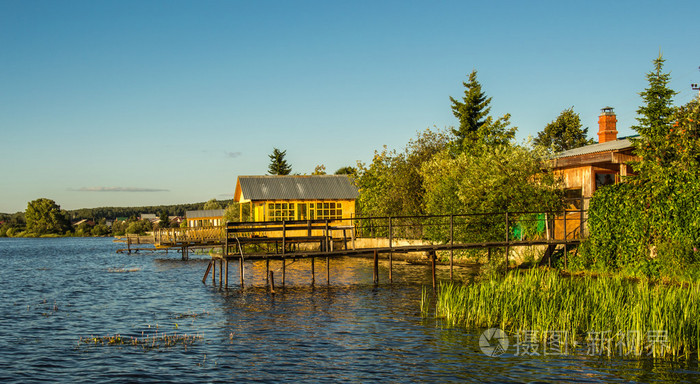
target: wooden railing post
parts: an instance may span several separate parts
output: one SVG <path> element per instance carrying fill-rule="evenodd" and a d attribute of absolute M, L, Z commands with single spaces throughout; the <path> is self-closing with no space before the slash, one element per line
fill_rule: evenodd
<path fill-rule="evenodd" d="M 453 267 L 454 245 L 454 216 L 452 213 L 450 216 L 450 279 L 452 282 L 453 278 Z"/>
<path fill-rule="evenodd" d="M 393 281 L 393 270 L 392 272 L 393 266 L 393 240 L 393 233 L 392 218 L 393 217 L 389 216 L 389 238 L 388 236 L 389 242 L 389 246 L 390 250 L 389 255 L 389 280 L 391 284 Z"/>
<path fill-rule="evenodd" d="M 509 248 L 510 250 L 509 243 L 510 239 L 509 238 L 509 218 L 508 211 L 506 211 L 505 216 L 505 224 L 506 228 L 505 239 L 506 244 L 505 261 L 506 262 L 505 266 L 506 270 L 508 269 L 509 259 Z"/>

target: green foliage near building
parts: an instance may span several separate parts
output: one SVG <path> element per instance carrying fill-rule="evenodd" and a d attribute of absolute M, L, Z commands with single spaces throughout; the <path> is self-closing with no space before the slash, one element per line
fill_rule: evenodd
<path fill-rule="evenodd" d="M 557 119 L 546 125 L 543 131 L 539 132 L 537 136 L 533 141 L 535 145 L 544 147 L 550 149 L 556 153 L 595 143 L 592 139 L 587 138 L 588 128 L 583 128 L 578 114 L 573 111 L 573 106 L 561 112 Z"/>
<path fill-rule="evenodd" d="M 443 151 L 422 165 L 421 173 L 424 179 L 426 213 L 434 215 L 455 214 L 472 214 L 518 212 L 533 212 L 554 211 L 561 208 L 561 191 L 558 180 L 548 169 L 542 153 L 520 145 L 499 145 L 478 153 L 464 152 L 454 157 Z M 454 236 L 461 241 L 502 241 L 506 232 L 505 223 L 505 216 L 477 215 L 460 218 Z M 444 226 L 434 228 L 430 233 L 430 237 L 439 241 L 447 241 L 450 236 Z M 511 223 L 532 218 L 513 214 L 510 218 Z"/>
<path fill-rule="evenodd" d="M 360 195 L 357 201 L 359 215 L 365 216 L 375 216 L 420 215 L 424 214 L 424 196 L 423 177 L 420 173 L 420 167 L 434 155 L 446 149 L 451 141 L 449 135 L 443 131 L 428 129 L 418 134 L 416 139 L 410 141 L 403 152 L 389 151 L 386 147 L 380 152 L 376 152 L 371 164 L 358 163 L 356 182 L 360 191 Z"/>
<path fill-rule="evenodd" d="M 623 270 L 632 274 L 656 277 L 669 277 L 684 280 L 697 280 L 700 276 L 700 163 L 700 105 L 696 100 L 680 108 L 670 108 L 674 111 L 667 117 L 673 91 L 667 88 L 668 75 L 661 72 L 662 59 L 654 60 L 654 70 L 648 75 L 649 87 L 641 94 L 645 104 L 639 109 L 640 137 L 635 144 L 640 161 L 634 165 L 638 174 L 627 179 L 625 183 L 603 187 L 592 197 L 589 213 L 589 238 L 582 248 L 576 266 L 583 268 L 614 269 Z"/>
<path fill-rule="evenodd" d="M 277 148 L 273 148 L 273 152 L 269 155 L 270 163 L 268 169 L 268 173 L 271 175 L 288 175 L 291 173 L 292 169 L 285 159 L 286 151 L 281 151 Z"/>
<path fill-rule="evenodd" d="M 52 235 L 59 235 L 64 234 L 71 229 L 70 222 L 66 213 L 52 200 L 45 198 L 41 198 L 28 203 L 25 213 L 25 217 L 27 225 L 27 232 L 33 236 Z"/>

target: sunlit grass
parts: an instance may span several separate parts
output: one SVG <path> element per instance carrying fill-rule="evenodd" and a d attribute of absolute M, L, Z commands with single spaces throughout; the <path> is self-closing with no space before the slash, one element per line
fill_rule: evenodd
<path fill-rule="evenodd" d="M 558 272 L 539 269 L 533 269 L 526 272 L 512 272 L 502 277 L 494 277 L 468 285 L 441 284 L 436 297 L 435 316 L 441 318 L 448 326 L 461 326 L 471 329 L 498 327 L 510 334 L 534 330 L 544 335 L 549 331 L 562 331 L 574 336 L 572 342 L 574 346 L 582 344 L 591 333 L 609 331 L 609 344 L 618 345 L 632 331 L 636 340 L 622 353 L 636 356 L 650 354 L 655 357 L 687 358 L 694 354 L 700 355 L 700 283 L 686 284 L 659 284 L 646 280 L 636 281 L 620 277 L 561 277 Z M 664 348 L 649 349 L 643 338 L 658 331 L 664 331 Z M 422 301 L 421 308 L 425 315 L 429 309 Z"/>

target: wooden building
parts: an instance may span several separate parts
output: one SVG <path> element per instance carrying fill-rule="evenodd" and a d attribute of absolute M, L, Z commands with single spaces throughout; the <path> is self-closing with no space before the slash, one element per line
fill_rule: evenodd
<path fill-rule="evenodd" d="M 638 159 L 633 153 L 634 148 L 630 137 L 617 138 L 616 122 L 616 116 L 611 107 L 604 107 L 599 119 L 598 143 L 562 152 L 556 155 L 552 162 L 553 171 L 562 177 L 565 191 L 565 197 L 568 198 L 566 220 L 569 224 L 564 224 L 564 217 L 558 217 L 555 227 L 560 239 L 566 231 L 568 239 L 578 237 L 581 233 L 581 227 L 585 222 L 585 217 L 581 217 L 578 211 L 582 208 L 587 211 L 589 200 L 596 190 L 605 185 L 617 183 L 625 176 L 632 174 L 632 170 L 628 163 Z"/>
<path fill-rule="evenodd" d="M 223 221 L 224 209 L 217 209 L 215 210 L 203 210 L 187 211 L 186 213 L 187 227 L 206 227 L 221 226 L 225 224 Z"/>
<path fill-rule="evenodd" d="M 234 201 L 240 203 L 241 221 L 264 221 L 311 220 L 326 219 L 335 220 L 343 218 L 350 218 L 355 216 L 355 201 L 359 195 L 358 190 L 347 175 L 306 175 L 304 176 L 239 176 L 236 185 Z"/>
<path fill-rule="evenodd" d="M 562 152 L 553 159 L 552 164 L 554 172 L 562 176 L 567 197 L 574 198 L 590 198 L 596 189 L 604 185 L 620 182 L 621 177 L 631 174 L 631 168 L 628 163 L 637 159 L 633 154 L 633 145 L 629 137 L 617 138 L 616 117 L 611 107 L 602 108 L 602 113 L 599 118 L 598 143 Z"/>

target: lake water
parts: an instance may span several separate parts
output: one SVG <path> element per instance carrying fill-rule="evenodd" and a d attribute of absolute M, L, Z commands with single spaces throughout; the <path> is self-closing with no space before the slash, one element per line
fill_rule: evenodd
<path fill-rule="evenodd" d="M 442 328 L 435 320 L 420 318 L 421 287 L 431 283 L 428 267 L 394 263 L 394 283 L 389 286 L 387 264 L 380 266 L 380 286 L 373 286 L 371 259 L 331 259 L 331 282 L 326 284 L 325 261 L 316 261 L 316 287 L 311 287 L 309 261 L 299 261 L 287 266 L 287 289 L 280 289 L 279 263 L 271 262 L 279 288 L 273 296 L 265 287 L 263 263 L 246 263 L 246 287 L 243 291 L 235 284 L 226 291 L 201 282 L 207 263 L 206 256 L 191 255 L 191 260 L 183 263 L 177 254 L 116 254 L 119 245 L 106 238 L 62 238 L 54 239 L 0 239 L 0 292 L 3 298 L 0 313 L 0 382 L 214 382 L 612 382 L 700 382 L 697 362 L 672 362 L 650 359 L 601 358 L 579 354 L 551 357 L 523 357 L 507 353 L 498 357 L 488 357 L 479 350 L 479 332 Z M 108 344 L 104 338 L 118 334 L 134 344 Z M 237 268 L 232 268 L 229 282 L 238 283 Z M 439 277 L 446 278 L 448 271 L 441 268 Z"/>

